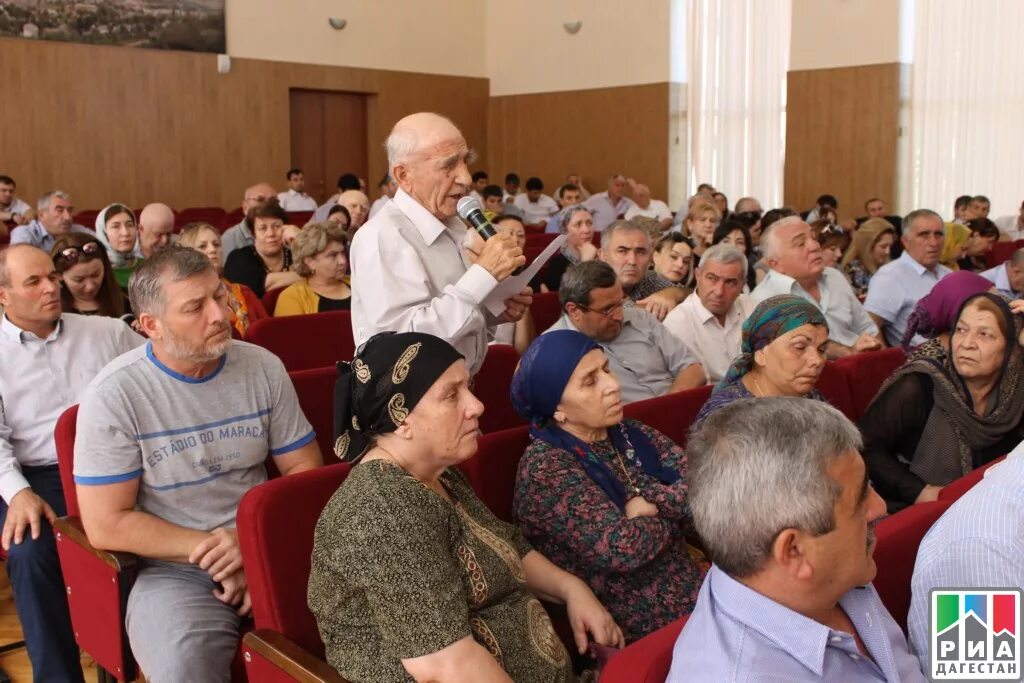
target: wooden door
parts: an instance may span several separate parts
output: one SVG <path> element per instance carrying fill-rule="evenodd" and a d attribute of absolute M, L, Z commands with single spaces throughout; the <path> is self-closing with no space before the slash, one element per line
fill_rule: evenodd
<path fill-rule="evenodd" d="M 335 193 L 337 180 L 342 173 L 351 172 L 365 179 L 370 186 L 376 184 L 367 177 L 368 158 L 366 94 L 291 89 L 290 94 L 290 132 L 292 165 L 303 169 L 306 179 L 306 192 L 320 203 Z"/>

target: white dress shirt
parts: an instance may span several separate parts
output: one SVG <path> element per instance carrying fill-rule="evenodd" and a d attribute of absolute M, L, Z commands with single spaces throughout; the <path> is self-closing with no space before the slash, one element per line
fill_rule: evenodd
<path fill-rule="evenodd" d="M 54 332 L 44 340 L 29 332 L 21 330 L 4 315 L 0 324 L 0 457 L 0 495 L 8 505 L 14 495 L 29 485 L 21 472 L 21 466 L 42 466 L 56 464 L 57 458 L 54 437 L 55 422 L 63 411 L 77 403 L 87 385 L 114 358 L 146 342 L 120 319 L 97 316 L 85 316 L 65 313 L 61 318 Z"/>
<path fill-rule="evenodd" d="M 385 331 L 429 333 L 446 340 L 465 356 L 471 374 L 475 374 L 483 362 L 488 341 L 497 322 L 481 304 L 497 285 L 495 278 L 481 266 L 467 264 L 460 246 L 467 229 L 457 216 L 442 222 L 400 189 L 392 201 L 388 203 L 356 233 L 351 246 L 352 280 L 352 322 L 355 341 L 359 347 L 375 334 Z"/>
<path fill-rule="evenodd" d="M 0 213 L 7 212 L 23 216 L 23 215 L 31 210 L 31 206 L 29 204 L 17 197 L 14 196 L 9 206 L 5 207 L 0 206 Z"/>
<path fill-rule="evenodd" d="M 998 266 L 980 273 L 981 276 L 993 283 L 999 292 L 1013 299 L 1021 299 L 1022 293 L 1014 290 L 1009 278 L 1007 271 L 1008 261 Z"/>
<path fill-rule="evenodd" d="M 279 205 L 287 212 L 294 212 L 315 211 L 317 208 L 317 202 L 307 194 L 297 192 L 293 188 L 278 194 Z"/>
<path fill-rule="evenodd" d="M 825 316 L 829 327 L 829 339 L 851 348 L 862 334 L 878 335 L 879 330 L 857 297 L 844 274 L 833 268 L 825 268 L 819 280 L 819 290 L 820 300 L 816 300 L 793 278 L 770 269 L 767 276 L 751 293 L 751 298 L 755 306 L 769 297 L 782 294 L 791 294 L 804 298 L 819 308 Z"/>
<path fill-rule="evenodd" d="M 651 199 L 647 208 L 644 209 L 635 204 L 626 211 L 624 219 L 629 220 L 637 216 L 641 216 L 656 219 L 660 221 L 666 219 L 671 219 L 673 214 L 665 202 L 659 200 Z"/>
<path fill-rule="evenodd" d="M 740 353 L 743 323 L 756 306 L 747 294 L 740 294 L 726 315 L 724 325 L 704 305 L 695 291 L 668 314 L 663 322 L 666 329 L 681 340 L 696 354 L 704 368 L 710 383 L 717 383 L 726 373 L 732 362 Z"/>
<path fill-rule="evenodd" d="M 549 218 L 553 215 L 558 212 L 559 208 L 556 202 L 549 196 L 541 194 L 536 202 L 530 201 L 527 192 L 516 196 L 513 203 L 522 211 L 524 222 L 529 225 L 533 225 L 546 224 Z"/>

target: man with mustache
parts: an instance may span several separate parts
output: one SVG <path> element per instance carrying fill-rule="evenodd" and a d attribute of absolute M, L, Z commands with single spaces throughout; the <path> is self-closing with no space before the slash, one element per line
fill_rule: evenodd
<path fill-rule="evenodd" d="M 858 299 L 845 275 L 835 268 L 825 268 L 820 245 L 815 238 L 809 225 L 797 216 L 780 219 L 771 225 L 761 240 L 764 260 L 769 269 L 768 274 L 750 295 L 754 305 L 775 295 L 790 294 L 804 298 L 820 308 L 828 322 L 830 338 L 827 353 L 828 358 L 834 359 L 860 352 L 877 350 L 882 347 L 877 326 Z"/>
<path fill-rule="evenodd" d="M 74 208 L 69 195 L 61 190 L 53 190 L 41 196 L 37 203 L 37 217 L 31 221 L 14 229 L 10 236 L 10 244 L 29 244 L 40 248 L 47 252 L 52 249 L 58 237 L 74 232 L 93 234 L 88 228 L 73 223 Z"/>
<path fill-rule="evenodd" d="M 468 166 L 474 156 L 460 131 L 450 120 L 433 113 L 416 113 L 401 119 L 393 128 L 386 142 L 390 175 L 400 187 L 393 198 L 355 234 L 351 247 L 352 281 L 352 326 L 357 346 L 383 331 L 430 333 L 448 341 L 464 356 L 472 374 L 478 372 L 497 324 L 521 320 L 533 299 L 528 288 L 506 300 L 504 313 L 496 318 L 482 305 L 488 295 L 526 261 L 512 234 L 499 233 L 486 241 L 475 264 L 467 266 L 461 247 L 467 228 L 457 216 L 456 203 L 470 192 L 472 182 Z"/>
<path fill-rule="evenodd" d="M 626 305 L 636 305 L 662 321 L 672 309 L 682 302 L 688 293 L 687 289 L 666 279 L 650 268 L 653 252 L 651 235 L 641 226 L 627 220 L 616 220 L 602 232 L 599 258 L 610 265 L 618 276 L 623 291 L 630 301 Z"/>
<path fill-rule="evenodd" d="M 676 643 L 668 682 L 776 680 L 794 682 L 925 681 L 916 658 L 909 652 L 906 639 L 870 583 L 878 572 L 873 557 L 873 523 L 886 513 L 885 503 L 869 483 L 858 428 L 828 404 L 796 396 L 738 400 L 712 413 L 689 439 L 689 503 L 697 531 L 715 560 L 699 592 L 696 606 Z"/>
<path fill-rule="evenodd" d="M 145 342 L 119 319 L 61 313 L 60 281 L 49 254 L 34 246 L 22 244 L 0 251 L 0 303 L 5 311 L 0 327 L 0 515 L 3 548 L 7 553 L 6 567 L 36 680 L 83 681 L 79 653 L 70 621 L 63 579 L 50 522 L 66 513 L 64 494 L 59 474 L 53 432 L 59 415 L 76 403 L 90 381 L 113 359 Z"/>
<path fill-rule="evenodd" d="M 149 681 L 229 681 L 231 662 L 237 649 L 239 621 L 251 608 L 234 519 L 242 494 L 267 479 L 267 455 L 284 477 L 322 465 L 321 454 L 281 360 L 263 348 L 232 340 L 225 285 L 204 253 L 172 244 L 145 261 L 129 280 L 129 295 L 140 326 L 151 342 L 112 361 L 89 386 L 81 400 L 75 449 L 74 473 L 82 520 L 90 542 L 97 548 L 140 555 L 139 573 L 128 599 L 126 625 L 132 651 Z"/>

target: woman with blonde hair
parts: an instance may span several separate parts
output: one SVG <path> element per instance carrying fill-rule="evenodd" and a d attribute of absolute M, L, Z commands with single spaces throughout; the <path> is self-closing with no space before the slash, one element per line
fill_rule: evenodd
<path fill-rule="evenodd" d="M 700 256 L 712 245 L 715 229 L 720 219 L 720 214 L 712 203 L 705 201 L 696 201 L 691 205 L 682 225 L 682 232 L 686 235 L 690 236 L 694 243 L 692 268 L 696 268 L 699 264 Z"/>
<path fill-rule="evenodd" d="M 853 234 L 851 242 L 841 260 L 840 265 L 858 296 L 866 294 L 871 278 L 879 268 L 891 260 L 891 248 L 896 238 L 895 227 L 883 218 L 871 218 L 863 223 Z"/>
<path fill-rule="evenodd" d="M 945 223 L 945 236 L 940 258 L 940 264 L 954 271 L 961 269 L 957 262 L 964 258 L 971 235 L 971 230 L 967 227 L 958 223 Z"/>
<path fill-rule="evenodd" d="M 278 299 L 274 313 L 276 317 L 340 310 L 351 310 L 350 278 L 347 274 L 348 266 L 348 237 L 345 229 L 332 221 L 307 224 L 296 236 L 292 246 L 294 264 L 291 268 L 303 279 L 285 288 Z"/>

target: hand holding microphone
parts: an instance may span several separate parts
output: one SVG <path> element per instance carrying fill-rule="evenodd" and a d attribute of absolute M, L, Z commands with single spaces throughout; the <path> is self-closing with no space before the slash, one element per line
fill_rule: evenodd
<path fill-rule="evenodd" d="M 496 280 L 501 281 L 513 274 L 517 269 L 525 265 L 526 261 L 522 251 L 516 243 L 514 237 L 506 233 L 498 233 L 486 217 L 478 201 L 471 197 L 464 197 L 457 203 L 457 213 L 473 227 L 485 241 L 477 263 L 491 274 Z"/>

